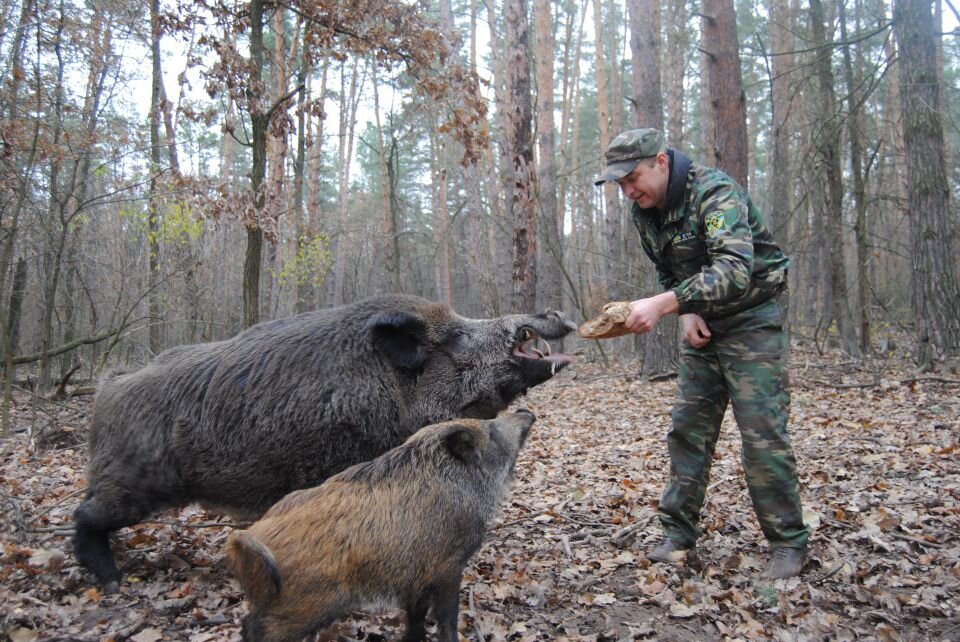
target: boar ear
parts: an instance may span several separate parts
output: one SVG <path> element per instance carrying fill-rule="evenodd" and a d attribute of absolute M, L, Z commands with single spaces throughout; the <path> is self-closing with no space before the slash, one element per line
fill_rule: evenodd
<path fill-rule="evenodd" d="M 410 370 L 420 370 L 428 357 L 422 345 L 426 327 L 422 318 L 403 312 L 391 312 L 376 315 L 367 322 L 366 328 L 370 333 L 374 346 L 385 355 L 395 367 Z"/>
<path fill-rule="evenodd" d="M 468 465 L 479 465 L 480 461 L 480 447 L 478 441 L 478 437 L 475 431 L 463 426 L 455 425 L 443 436 L 443 443 L 450 454 L 457 459 Z"/>

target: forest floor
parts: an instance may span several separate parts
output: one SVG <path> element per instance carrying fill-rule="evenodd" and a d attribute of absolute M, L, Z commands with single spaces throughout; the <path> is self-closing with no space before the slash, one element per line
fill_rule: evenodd
<path fill-rule="evenodd" d="M 517 482 L 485 545 L 468 566 L 461 589 L 461 640 L 774 640 L 778 642 L 818 640 L 960 640 L 960 375 L 914 377 L 903 358 L 854 362 L 835 354 L 822 355 L 803 342 L 794 344 L 791 369 L 793 392 L 791 432 L 799 464 L 806 519 L 813 529 L 810 558 L 801 577 L 771 582 L 760 577 L 767 553 L 747 496 L 739 456 L 739 437 L 731 416 L 727 416 L 712 472 L 697 563 L 651 564 L 644 554 L 661 537 L 654 510 L 668 471 L 664 443 L 676 380 L 652 382 L 637 375 L 635 362 L 604 364 L 584 358 L 520 401 L 539 416 L 517 466 Z M 118 594 L 102 595 L 75 562 L 70 545 L 71 514 L 84 492 L 84 442 L 91 401 L 89 397 L 37 404 L 24 394 L 13 411 L 14 436 L 0 441 L 0 641 L 236 641 L 245 608 L 239 588 L 225 569 L 222 552 L 230 521 L 192 506 L 121 531 L 113 544 L 125 579 Z M 339 640 L 399 640 L 403 617 L 390 613 L 379 617 L 357 614 L 336 626 Z"/>

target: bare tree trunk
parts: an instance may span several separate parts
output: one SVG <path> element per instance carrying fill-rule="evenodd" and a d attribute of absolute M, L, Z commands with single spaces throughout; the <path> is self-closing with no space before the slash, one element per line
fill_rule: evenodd
<path fill-rule="evenodd" d="M 667 4 L 667 64 L 665 68 L 667 104 L 667 139 L 673 147 L 681 149 L 685 148 L 684 117 L 684 75 L 688 34 L 687 21 L 686 0 L 670 0 Z"/>
<path fill-rule="evenodd" d="M 859 346 L 852 328 L 848 309 L 845 262 L 844 258 L 843 197 L 840 140 L 841 127 L 838 118 L 834 88 L 835 78 L 832 69 L 830 57 L 831 49 L 825 33 L 823 3 L 819 0 L 810 0 L 810 19 L 813 43 L 823 47 L 816 52 L 814 66 L 816 74 L 819 131 L 814 134 L 814 142 L 826 182 L 824 213 L 826 241 L 829 245 L 828 258 L 832 304 L 830 313 L 838 331 L 843 349 L 851 355 L 857 355 Z"/>
<path fill-rule="evenodd" d="M 537 227 L 536 190 L 532 148 L 532 112 L 529 46 L 529 20 L 526 0 L 506 0 L 504 5 L 505 43 L 508 76 L 509 114 L 509 145 L 513 178 L 512 210 L 513 214 L 513 308 L 514 312 L 531 313 L 536 309 L 537 251 Z"/>
<path fill-rule="evenodd" d="M 339 162 L 339 180 L 338 184 L 339 196 L 336 260 L 334 276 L 333 305 L 338 306 L 344 303 L 344 287 L 347 255 L 352 251 L 348 232 L 350 162 L 353 154 L 354 130 L 356 119 L 359 66 L 358 59 L 355 59 L 351 69 L 349 89 L 346 84 L 346 64 L 341 64 L 341 102 Z"/>
<path fill-rule="evenodd" d="M 627 0 L 630 23 L 630 41 L 632 56 L 632 73 L 633 93 L 630 100 L 633 113 L 632 123 L 637 127 L 651 127 L 663 130 L 663 106 L 661 90 L 660 55 L 660 19 L 659 2 L 652 0 Z"/>
<path fill-rule="evenodd" d="M 264 109 L 265 89 L 262 80 L 264 50 L 263 35 L 264 20 L 263 11 L 263 0 L 250 0 L 250 78 L 246 92 L 250 113 L 252 133 L 252 151 L 251 186 L 254 210 L 246 222 L 247 240 L 243 276 L 243 296 L 244 326 L 249 327 L 259 322 L 260 290 L 260 279 L 264 233 L 262 223 L 265 212 L 265 200 L 264 185 L 267 163 L 266 154 L 269 113 Z"/>
<path fill-rule="evenodd" d="M 543 304 L 552 309 L 562 309 L 562 291 L 561 272 L 563 268 L 563 247 L 561 242 L 562 214 L 558 209 L 557 198 L 557 179 L 554 110 L 554 55 L 555 41 L 549 0 L 534 0 L 536 56 L 538 147 L 540 164 L 538 170 L 540 217 L 543 242 L 542 262 L 538 260 Z"/>
<path fill-rule="evenodd" d="M 736 19 L 733 0 L 702 0 L 702 13 L 703 47 L 706 52 L 708 91 L 716 125 L 713 143 L 716 165 L 744 187 L 748 187 L 748 152 L 746 122 L 745 97 L 739 55 Z"/>
<path fill-rule="evenodd" d="M 791 52 L 795 46 L 793 19 L 788 6 L 781 2 L 772 3 L 770 28 L 772 52 L 770 67 L 771 103 L 772 107 L 771 176 L 768 182 L 770 195 L 770 210 L 767 214 L 767 222 L 779 244 L 789 252 L 791 245 L 787 216 L 791 213 L 792 177 L 789 143 L 790 139 L 789 127 L 792 114 L 796 107 L 795 94 L 794 56 Z"/>
<path fill-rule="evenodd" d="M 864 130 L 861 102 L 864 98 L 861 88 L 862 74 L 862 46 L 858 43 L 842 47 L 847 90 L 847 101 L 848 105 L 847 126 L 850 150 L 850 162 L 855 212 L 856 257 L 858 290 L 859 350 L 860 354 L 869 354 L 871 350 L 871 334 L 869 300 L 867 229 L 866 213 L 867 209 L 867 196 L 863 151 Z M 841 41 L 847 42 L 845 2 L 838 2 Z M 860 31 L 860 1 L 856 0 L 856 15 L 855 30 Z M 851 55 L 851 47 L 857 47 L 857 67 L 855 71 Z"/>
<path fill-rule="evenodd" d="M 312 243 L 321 233 L 321 222 L 324 218 L 323 207 L 320 191 L 323 158 L 322 153 L 325 133 L 324 126 L 324 119 L 311 116 L 308 120 L 309 153 L 306 164 L 307 182 L 307 201 L 306 224 L 309 239 Z M 327 83 L 330 63 L 328 55 L 324 55 L 320 75 L 320 89 L 315 99 L 323 105 L 327 95 Z M 311 296 L 315 306 L 318 300 L 322 300 L 315 286 L 311 285 Z"/>
<path fill-rule="evenodd" d="M 900 64 L 900 91 L 903 113 L 904 142 L 906 153 L 913 252 L 914 313 L 918 341 L 916 359 L 921 368 L 930 368 L 936 359 L 954 357 L 960 354 L 960 289 L 955 258 L 957 251 L 957 222 L 950 217 L 949 187 L 946 174 L 942 120 L 937 108 L 940 103 L 936 56 L 936 35 L 939 27 L 934 24 L 931 0 L 897 0 L 893 5 Z"/>
<path fill-rule="evenodd" d="M 262 277 L 266 291 L 261 307 L 268 318 L 274 318 L 277 314 L 279 299 L 276 276 L 281 268 L 280 264 L 279 247 L 282 239 L 281 216 L 286 201 L 285 197 L 286 161 L 288 150 L 287 132 L 275 133 L 267 139 L 267 160 L 268 168 L 265 198 L 265 206 L 269 228 L 264 235 L 267 241 L 266 272 Z M 273 24 L 274 45 L 272 52 L 274 75 L 274 86 L 270 103 L 276 107 L 286 102 L 289 92 L 289 73 L 287 63 L 288 58 L 295 60 L 298 54 L 298 40 L 294 39 L 292 47 L 288 48 L 286 43 L 283 6 L 279 6 L 274 9 Z"/>
<path fill-rule="evenodd" d="M 632 91 L 633 121 L 636 126 L 663 129 L 663 107 L 661 90 L 659 9 L 653 0 L 628 0 L 627 7 L 630 14 L 631 34 L 630 38 L 633 64 Z M 678 322 L 676 317 L 668 317 L 660 322 L 653 332 L 634 338 L 635 345 L 642 355 L 641 373 L 645 375 L 660 373 L 674 368 L 678 357 Z M 641 294 L 632 293 L 630 298 L 648 296 L 659 289 L 653 269 L 644 269 L 641 274 Z M 682 70 L 672 70 L 676 73 Z"/>
<path fill-rule="evenodd" d="M 296 227 L 296 236 L 295 243 L 298 259 L 302 256 L 304 246 L 311 241 L 308 221 L 304 206 L 305 197 L 304 190 L 304 181 L 306 169 L 307 139 L 307 116 L 306 111 L 308 92 L 305 88 L 298 96 L 296 112 L 296 155 L 294 161 L 293 194 L 292 212 Z M 309 41 L 307 37 L 307 25 L 300 22 L 299 29 L 301 44 L 301 57 L 297 75 L 298 85 L 306 86 L 307 80 L 311 73 L 311 53 Z M 295 311 L 300 314 L 312 308 L 313 291 L 307 279 L 296 278 L 296 292 Z"/>
<path fill-rule="evenodd" d="M 621 293 L 615 279 L 618 267 L 616 263 L 621 235 L 619 227 L 621 205 L 618 196 L 618 189 L 616 184 L 608 182 L 601 187 L 604 197 L 603 247 L 601 251 L 604 263 L 603 272 L 596 295 L 599 299 L 590 307 L 599 307 L 608 300 L 621 298 Z M 597 86 L 597 102 L 601 152 L 606 149 L 615 134 L 611 133 L 609 100 L 610 88 L 607 77 L 601 0 L 593 0 L 594 15 Z"/>
<path fill-rule="evenodd" d="M 438 131 L 439 123 L 435 121 L 431 136 L 433 159 L 431 169 L 433 202 L 433 219 L 434 283 L 437 300 L 452 306 L 451 291 L 451 278 L 449 236 L 449 214 L 447 206 L 448 195 L 447 188 L 446 146 L 443 140 L 443 134 Z"/>
<path fill-rule="evenodd" d="M 400 274 L 395 270 L 394 255 L 394 242 L 397 235 L 397 231 L 394 225 L 395 215 L 391 210 L 391 184 L 392 172 L 388 170 L 387 156 L 388 152 L 385 143 L 380 111 L 379 88 L 379 80 L 377 74 L 377 64 L 375 60 L 371 60 L 371 72 L 372 92 L 374 99 L 374 115 L 377 138 L 378 165 L 380 177 L 379 192 L 380 216 L 380 240 L 375 244 L 378 248 L 377 255 L 383 258 L 382 265 L 379 266 L 382 276 L 381 286 L 377 288 L 377 292 L 399 292 L 398 278 Z"/>
<path fill-rule="evenodd" d="M 150 124 L 150 173 L 148 227 L 148 268 L 149 348 L 152 355 L 159 354 L 163 347 L 160 278 L 160 206 L 157 186 L 160 176 L 160 110 L 162 79 L 160 42 L 162 35 L 159 0 L 150 0 L 152 79 L 152 86 L 149 118 Z"/>

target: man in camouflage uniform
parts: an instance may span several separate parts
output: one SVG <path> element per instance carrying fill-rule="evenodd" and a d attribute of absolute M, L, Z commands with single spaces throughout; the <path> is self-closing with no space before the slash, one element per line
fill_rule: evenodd
<path fill-rule="evenodd" d="M 683 337 L 677 399 L 667 440 L 671 463 L 670 478 L 659 505 L 660 518 L 666 537 L 647 557 L 654 561 L 672 561 L 694 547 L 701 532 L 697 525 L 706 490 L 713 454 L 727 405 L 730 400 L 742 437 L 742 463 L 755 512 L 773 553 L 764 573 L 771 579 L 798 576 L 805 560 L 809 532 L 802 519 L 795 460 L 787 431 L 789 411 L 788 348 L 782 324 L 779 296 L 786 288 L 788 260 L 776 244 L 745 190 L 722 171 L 697 165 L 681 152 L 665 147 L 662 133 L 653 128 L 626 131 L 613 140 L 604 154 L 606 168 L 594 184 L 616 181 L 626 197 L 634 201 L 631 213 L 646 253 L 654 263 L 663 293 L 632 302 L 625 328 L 636 333 L 650 332 L 664 314 L 679 313 Z"/>

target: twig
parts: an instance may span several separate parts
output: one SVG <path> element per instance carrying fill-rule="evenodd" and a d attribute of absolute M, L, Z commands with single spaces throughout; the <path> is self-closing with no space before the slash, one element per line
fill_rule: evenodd
<path fill-rule="evenodd" d="M 731 481 L 737 478 L 737 475 L 729 475 L 714 482 L 707 487 L 707 492 L 711 491 L 718 486 L 729 481 Z"/>
<path fill-rule="evenodd" d="M 37 516 L 42 515 L 49 513 L 53 509 L 58 507 L 67 501 L 73 498 L 86 492 L 87 488 L 82 488 L 74 491 L 62 497 L 56 502 L 50 506 L 39 512 Z"/>
<path fill-rule="evenodd" d="M 240 529 L 249 527 L 254 522 L 221 522 L 217 521 L 193 523 L 187 522 L 182 522 L 174 520 L 147 520 L 139 523 L 144 524 L 152 524 L 176 527 L 195 528 L 207 528 L 228 527 Z"/>
<path fill-rule="evenodd" d="M 53 533 L 66 536 L 74 533 L 75 528 L 64 526 L 55 526 L 51 527 L 36 527 L 24 528 L 25 532 L 34 533 Z"/>
<path fill-rule="evenodd" d="M 818 578 L 811 580 L 811 584 L 818 584 L 823 582 L 837 573 L 843 568 L 847 561 L 843 560 L 837 564 L 834 568 L 824 575 Z"/>
<path fill-rule="evenodd" d="M 633 541 L 639 531 L 645 528 L 654 518 L 656 514 L 652 514 L 637 522 L 621 529 L 614 534 L 611 538 L 611 543 L 618 548 L 623 548 L 629 546 Z"/>
<path fill-rule="evenodd" d="M 577 541 L 585 539 L 588 537 L 595 536 L 605 535 L 609 533 L 610 528 L 599 528 L 584 531 L 580 531 L 569 535 L 570 536 L 564 535 L 564 537 L 568 537 L 569 541 Z"/>
<path fill-rule="evenodd" d="M 939 549 L 943 548 L 943 544 L 937 542 L 933 542 L 917 537 L 891 531 L 887 534 L 895 538 L 919 544 L 923 546 Z"/>

